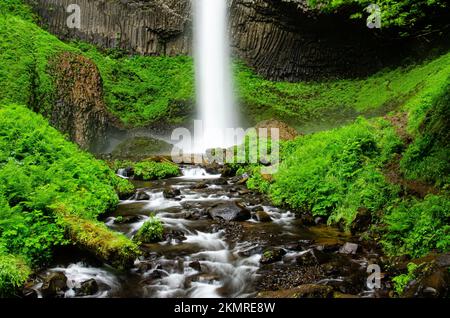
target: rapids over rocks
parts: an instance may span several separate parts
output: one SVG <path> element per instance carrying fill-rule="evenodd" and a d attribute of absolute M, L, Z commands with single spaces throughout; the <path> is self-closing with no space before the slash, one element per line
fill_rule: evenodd
<path fill-rule="evenodd" d="M 122 201 L 115 212 L 103 220 L 108 227 L 132 237 L 153 212 L 165 224 L 164 242 L 142 245 L 143 256 L 136 260 L 133 268 L 126 272 L 120 272 L 81 253 L 64 253 L 64 257 L 57 257 L 54 266 L 39 273 L 32 288 L 40 297 L 244 297 L 285 295 L 299 286 L 318 286 L 328 291 L 364 296 L 373 296 L 366 286 L 368 263 L 377 262 L 378 255 L 369 248 L 356 244 L 356 251 L 345 248 L 352 239 L 339 231 L 319 224 L 307 227 L 293 213 L 271 206 L 265 197 L 247 189 L 241 177 L 227 178 L 209 174 L 202 167 L 182 167 L 183 176 L 159 181 L 143 182 L 133 181 L 138 187 L 137 194 L 128 200 Z M 120 171 L 122 177 L 126 177 L 125 171 Z M 121 222 L 114 222 L 120 216 Z"/>

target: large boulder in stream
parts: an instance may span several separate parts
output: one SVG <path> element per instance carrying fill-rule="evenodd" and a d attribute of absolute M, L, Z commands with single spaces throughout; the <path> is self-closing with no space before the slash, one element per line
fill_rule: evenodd
<path fill-rule="evenodd" d="M 64 295 L 64 291 L 68 290 L 67 283 L 67 278 L 64 273 L 60 272 L 54 272 L 45 277 L 43 284 L 41 288 L 41 292 L 44 298 L 48 298 L 63 297 Z"/>
<path fill-rule="evenodd" d="M 251 218 L 251 214 L 250 211 L 238 203 L 230 202 L 231 203 L 220 204 L 212 207 L 207 211 L 211 217 L 216 220 L 235 221 L 245 221 Z"/>
<path fill-rule="evenodd" d="M 80 287 L 75 289 L 76 296 L 82 297 L 83 296 L 89 296 L 94 295 L 99 291 L 99 287 L 96 280 L 94 279 L 90 279 L 86 281 L 85 281 L 80 284 Z"/>

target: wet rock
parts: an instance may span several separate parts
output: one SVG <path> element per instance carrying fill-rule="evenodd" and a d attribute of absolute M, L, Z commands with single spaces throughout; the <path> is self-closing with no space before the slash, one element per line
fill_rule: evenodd
<path fill-rule="evenodd" d="M 286 252 L 284 249 L 278 248 L 272 248 L 264 251 L 260 260 L 260 263 L 263 264 L 270 264 L 276 262 L 281 261 Z"/>
<path fill-rule="evenodd" d="M 164 198 L 168 199 L 172 199 L 180 195 L 181 193 L 182 192 L 178 189 L 168 188 L 169 189 L 164 189 L 163 194 Z"/>
<path fill-rule="evenodd" d="M 43 284 L 41 288 L 41 292 L 44 298 L 52 298 L 60 296 L 63 296 L 64 292 L 68 289 L 67 284 L 67 278 L 64 273 L 60 272 L 53 272 L 45 278 Z"/>
<path fill-rule="evenodd" d="M 143 273 L 144 273 L 152 269 L 153 267 L 153 262 L 144 260 L 140 262 L 136 265 L 138 272 Z"/>
<path fill-rule="evenodd" d="M 197 271 L 201 272 L 202 268 L 201 270 L 201 265 L 199 261 L 194 261 L 189 263 L 189 267 L 190 267 Z"/>
<path fill-rule="evenodd" d="M 229 165 L 225 164 L 222 169 L 221 174 L 222 177 L 227 177 L 227 178 L 235 176 L 236 170 L 230 167 Z"/>
<path fill-rule="evenodd" d="M 303 251 L 309 248 L 314 242 L 313 240 L 298 240 L 298 241 L 290 243 L 286 245 L 285 244 L 286 249 L 296 251 Z"/>
<path fill-rule="evenodd" d="M 150 196 L 144 191 L 142 190 L 140 190 L 135 194 L 134 199 L 134 200 L 141 201 L 150 200 Z"/>
<path fill-rule="evenodd" d="M 136 215 L 131 215 L 127 216 L 118 216 L 114 219 L 114 223 L 117 224 L 126 224 L 138 222 L 140 219 L 140 217 Z"/>
<path fill-rule="evenodd" d="M 340 247 L 339 253 L 344 254 L 356 254 L 356 253 L 358 250 L 359 245 L 355 243 L 346 242 L 341 248 Z"/>
<path fill-rule="evenodd" d="M 208 164 L 204 166 L 205 171 L 209 174 L 216 175 L 221 174 L 222 172 L 223 166 L 216 162 L 215 162 Z"/>
<path fill-rule="evenodd" d="M 35 289 L 27 288 L 23 290 L 22 293 L 23 298 L 34 299 L 38 298 L 38 294 Z"/>
<path fill-rule="evenodd" d="M 296 258 L 296 263 L 301 266 L 307 266 L 320 265 L 325 263 L 330 260 L 330 256 L 326 253 L 316 249 L 309 249 L 304 253 Z"/>
<path fill-rule="evenodd" d="M 248 182 L 249 176 L 246 174 L 245 174 L 241 176 L 236 183 L 236 184 L 241 185 L 242 185 L 246 184 L 247 180 Z"/>
<path fill-rule="evenodd" d="M 367 231 L 372 221 L 372 217 L 369 210 L 366 208 L 359 208 L 356 216 L 350 227 L 350 230 L 353 236 L 354 235 Z"/>
<path fill-rule="evenodd" d="M 247 195 L 251 193 L 251 191 L 247 189 L 244 189 L 237 191 L 238 195 L 242 196 Z"/>
<path fill-rule="evenodd" d="M 93 295 L 97 293 L 99 289 L 99 287 L 96 280 L 94 279 L 90 279 L 81 283 L 80 287 L 75 289 L 76 296 L 88 296 Z"/>
<path fill-rule="evenodd" d="M 272 222 L 272 219 L 268 213 L 264 211 L 260 210 L 255 213 L 255 219 L 258 221 L 263 223 Z"/>
<path fill-rule="evenodd" d="M 330 286 L 320 285 L 310 284 L 306 284 L 298 287 L 296 293 L 296 298 L 332 298 L 333 296 L 333 290 Z"/>
<path fill-rule="evenodd" d="M 314 222 L 316 225 L 323 224 L 325 223 L 325 219 L 321 217 L 316 217 L 314 220 Z"/>
<path fill-rule="evenodd" d="M 306 285 L 301 285 L 295 288 L 282 290 L 272 291 L 268 291 L 260 292 L 257 296 L 257 298 L 333 298 L 333 290 L 330 286 L 311 284 L 304 284 Z"/>
<path fill-rule="evenodd" d="M 149 274 L 148 278 L 152 280 L 156 279 L 160 279 L 168 276 L 167 272 L 164 271 L 160 269 L 155 269 Z"/>
<path fill-rule="evenodd" d="M 250 211 L 244 207 L 234 202 L 230 203 L 220 204 L 214 207 L 211 207 L 208 211 L 209 215 L 214 219 L 219 219 L 227 221 L 244 221 L 250 219 L 251 215 Z"/>
<path fill-rule="evenodd" d="M 226 178 L 219 177 L 221 178 L 213 179 L 210 180 L 206 183 L 213 185 L 228 185 L 228 182 Z"/>
<path fill-rule="evenodd" d="M 192 189 L 197 190 L 204 189 L 208 187 L 208 186 L 206 182 L 200 182 L 198 183 L 192 187 Z"/>
<path fill-rule="evenodd" d="M 307 226 L 311 226 L 316 225 L 316 224 L 312 215 L 310 214 L 301 214 L 299 217 L 299 223 L 302 225 Z"/>
<path fill-rule="evenodd" d="M 262 253 L 263 251 L 263 247 L 259 245 L 255 246 L 253 246 L 249 248 L 244 249 L 239 251 L 238 254 L 241 257 L 249 257 L 253 255 Z"/>
<path fill-rule="evenodd" d="M 164 233 L 164 239 L 169 242 L 180 243 L 186 240 L 186 238 L 183 232 L 182 231 L 172 230 L 171 231 Z"/>

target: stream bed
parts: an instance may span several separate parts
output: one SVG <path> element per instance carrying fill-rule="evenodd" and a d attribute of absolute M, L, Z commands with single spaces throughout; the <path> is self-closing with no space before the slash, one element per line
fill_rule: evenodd
<path fill-rule="evenodd" d="M 133 197 L 120 203 L 116 210 L 104 220 L 108 227 L 132 238 L 152 212 L 162 221 L 165 227 L 164 242 L 142 245 L 142 256 L 135 261 L 133 268 L 126 272 L 120 272 L 85 255 L 65 251 L 63 257 L 56 257 L 54 265 L 38 274 L 32 289 L 41 297 L 46 297 L 41 287 L 57 275 L 64 278 L 66 285 L 56 297 L 149 297 L 160 298 L 187 297 L 191 298 L 232 297 L 286 297 L 299 286 L 307 284 L 312 291 L 312 295 L 319 297 L 330 292 L 371 298 L 375 294 L 366 287 L 368 263 L 377 263 L 379 257 L 376 251 L 360 244 L 346 234 L 322 224 L 306 226 L 292 212 L 271 206 L 267 198 L 246 188 L 241 177 L 227 178 L 207 173 L 202 167 L 182 167 L 183 177 L 147 182 L 133 181 L 138 189 Z"/>

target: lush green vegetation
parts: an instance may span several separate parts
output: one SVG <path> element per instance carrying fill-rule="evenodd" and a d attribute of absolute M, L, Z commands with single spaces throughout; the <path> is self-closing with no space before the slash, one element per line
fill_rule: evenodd
<path fill-rule="evenodd" d="M 171 162 L 167 161 L 160 162 L 150 161 L 142 161 L 136 162 L 124 160 L 125 161 L 117 160 L 110 163 L 111 168 L 115 171 L 119 169 L 131 168 L 134 174 L 134 178 L 138 180 L 146 181 L 162 179 L 179 176 L 180 175 L 180 171 L 179 167 L 175 164 Z"/>
<path fill-rule="evenodd" d="M 105 92 L 105 100 L 111 112 L 117 116 L 125 123 L 133 126 L 137 126 L 166 119 L 172 123 L 176 123 L 185 118 L 180 117 L 190 111 L 189 106 L 194 94 L 194 71 L 192 59 L 186 56 L 168 57 L 158 57 L 128 56 L 116 51 L 101 52 L 93 46 L 83 43 L 73 43 L 76 47 L 80 48 L 84 55 L 94 60 L 98 66 L 104 82 Z"/>
<path fill-rule="evenodd" d="M 386 28 L 391 27 L 400 27 L 406 30 L 410 30 L 419 27 L 419 31 L 431 31 L 431 25 L 427 24 L 434 19 L 439 18 L 439 15 L 445 15 L 448 8 L 448 3 L 444 0 L 380 0 L 308 0 L 308 3 L 311 7 L 316 8 L 324 12 L 333 13 L 341 11 L 344 12 L 350 12 L 350 17 L 358 19 L 364 17 L 368 17 L 368 13 L 364 14 L 365 8 L 372 4 L 377 4 L 380 9 L 382 23 L 382 27 Z"/>
<path fill-rule="evenodd" d="M 74 49 L 60 41 L 55 37 L 40 29 L 37 25 L 30 21 L 22 19 L 17 16 L 0 14 L 0 83 L 0 102 L 7 103 L 18 103 L 24 105 L 28 105 L 33 109 L 46 115 L 50 114 L 53 107 L 54 90 L 52 77 L 48 72 L 48 66 L 49 60 L 60 52 L 67 51 L 74 51 Z"/>
<path fill-rule="evenodd" d="M 373 231 L 381 233 L 381 241 L 387 252 L 392 255 L 409 255 L 413 257 L 423 256 L 431 250 L 448 251 L 450 232 L 448 221 L 449 217 L 448 193 L 449 177 L 448 112 L 450 108 L 449 99 L 449 65 L 440 63 L 449 57 L 448 53 L 427 65 L 436 63 L 440 65 L 431 77 L 426 77 L 411 96 L 402 100 L 398 110 L 408 118 L 406 127 L 395 126 L 386 119 L 376 118 L 369 120 L 361 118 L 351 124 L 338 128 L 300 137 L 293 141 L 281 143 L 281 164 L 277 173 L 271 178 L 260 173 L 261 166 L 253 164 L 237 172 L 250 171 L 251 176 L 247 183 L 249 187 L 268 193 L 275 203 L 293 208 L 300 213 L 308 213 L 327 217 L 329 224 L 342 224 L 345 228 L 350 228 L 360 209 L 367 210 L 372 217 Z M 438 195 L 430 195 L 423 199 L 405 196 L 399 184 L 391 184 L 386 176 L 388 172 L 386 165 L 399 159 L 402 158 L 398 175 L 423 183 L 430 189 L 437 186 Z M 414 140 L 411 144 L 406 144 L 399 134 L 410 134 Z M 420 73 L 423 66 L 418 66 L 417 69 L 411 69 L 409 74 Z"/>
<path fill-rule="evenodd" d="M 405 289 L 408 283 L 415 278 L 415 271 L 418 267 L 419 266 L 413 263 L 409 263 L 407 266 L 407 273 L 399 275 L 393 278 L 395 292 L 399 295 L 401 295 Z"/>
<path fill-rule="evenodd" d="M 416 137 L 412 145 L 409 146 L 405 153 L 401 162 L 402 170 L 408 179 L 417 179 L 437 185 L 439 187 L 447 187 L 450 183 L 450 148 L 447 143 L 450 139 L 450 75 L 448 75 L 447 80 L 442 83 L 438 82 L 434 82 L 432 87 L 426 92 L 417 98 L 409 107 L 411 111 L 410 128 L 410 133 Z"/>
<path fill-rule="evenodd" d="M 0 110 L 0 234 L 1 257 L 0 261 L 2 268 L 10 268 L 13 261 L 21 259 L 9 255 L 20 255 L 30 266 L 38 266 L 50 261 L 53 247 L 76 242 L 85 245 L 93 244 L 98 249 L 121 251 L 133 255 L 136 251 L 126 238 L 115 234 L 99 235 L 100 231 L 89 229 L 93 227 L 101 227 L 93 222 L 100 214 L 112 209 L 118 202 L 116 191 L 122 191 L 130 186 L 128 182 L 115 176 L 108 166 L 79 150 L 77 146 L 65 140 L 61 134 L 49 126 L 45 119 L 22 106 L 12 105 L 1 105 Z M 11 284 L 17 284 L 27 273 L 19 266 L 16 273 L 12 271 Z M 103 233 L 110 232 L 104 227 Z M 7 280 L 0 284 L 10 284 Z"/>
<path fill-rule="evenodd" d="M 450 250 L 450 225 L 448 221 L 450 217 L 450 198 L 446 196 L 429 195 L 423 200 L 412 199 L 404 201 L 393 207 L 391 211 L 386 212 L 384 219 L 387 224 L 387 230 L 382 242 L 385 248 L 389 253 L 399 255 L 407 254 L 415 257 L 419 257 L 425 255 L 431 250 L 436 249 L 440 251 L 446 251 Z"/>
<path fill-rule="evenodd" d="M 134 239 L 140 242 L 145 243 L 153 243 L 160 242 L 163 238 L 164 228 L 162 222 L 158 218 L 153 215 L 151 215 L 149 220 L 146 221 L 138 231 L 134 237 Z"/>
<path fill-rule="evenodd" d="M 26 281 L 31 272 L 27 264 L 22 258 L 7 254 L 6 255 L 3 250 L 0 254 L 0 297 L 4 297 L 9 296 L 17 289 L 21 287 Z"/>
<path fill-rule="evenodd" d="M 101 51 L 90 45 L 82 43 L 66 44 L 39 28 L 32 22 L 10 14 L 0 15 L 0 81 L 5 84 L 0 87 L 0 100 L 30 105 L 34 109 L 44 114 L 49 114 L 52 108 L 54 93 L 52 76 L 49 72 L 48 63 L 52 57 L 63 51 L 77 52 L 93 59 L 98 66 L 104 82 L 106 104 L 110 111 L 129 126 L 142 126 L 163 121 L 170 123 L 181 123 L 191 114 L 194 97 L 194 70 L 192 59 L 188 57 L 155 57 L 129 56 L 117 50 Z M 390 70 L 385 70 L 364 79 L 346 80 L 337 80 L 313 83 L 270 82 L 259 77 L 241 63 L 235 63 L 236 88 L 243 111 L 251 123 L 278 117 L 304 132 L 312 132 L 331 128 L 350 122 L 359 115 L 370 116 L 379 115 L 397 107 L 433 85 L 433 81 L 438 81 L 443 73 L 447 73 L 450 62 L 450 53 L 418 65 L 412 65 Z M 26 10 L 19 16 L 27 16 Z"/>

